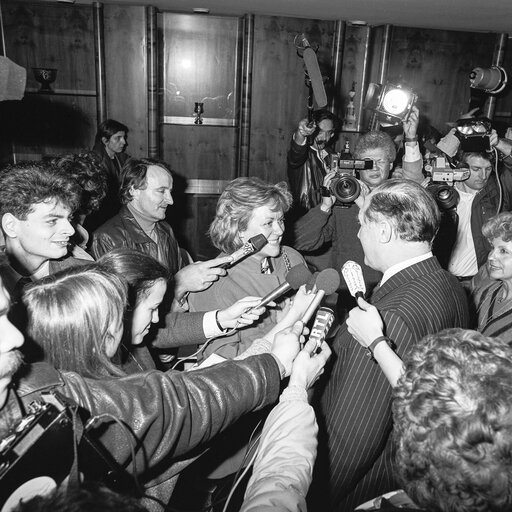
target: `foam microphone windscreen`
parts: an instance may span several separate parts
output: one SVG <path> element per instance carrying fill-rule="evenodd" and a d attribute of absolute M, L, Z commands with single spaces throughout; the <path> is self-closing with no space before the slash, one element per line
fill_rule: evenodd
<path fill-rule="evenodd" d="M 323 109 L 327 104 L 327 98 L 322 76 L 315 51 L 310 47 L 304 48 L 303 57 L 304 63 L 312 86 L 314 97 L 318 107 Z"/>
<path fill-rule="evenodd" d="M 288 283 L 293 290 L 297 290 L 301 286 L 308 283 L 312 275 L 308 268 L 303 264 L 297 264 L 289 270 L 285 278 Z"/>
<path fill-rule="evenodd" d="M 332 268 L 328 268 L 320 272 L 317 277 L 316 282 L 317 290 L 322 290 L 325 295 L 329 295 L 335 292 L 338 288 L 340 284 L 340 275 L 336 270 Z"/>
<path fill-rule="evenodd" d="M 257 307 L 265 306 L 270 302 L 275 300 L 292 289 L 297 290 L 302 285 L 308 283 L 311 276 L 310 272 L 304 264 L 300 263 L 291 268 L 285 277 L 285 281 L 272 291 L 262 298 Z"/>

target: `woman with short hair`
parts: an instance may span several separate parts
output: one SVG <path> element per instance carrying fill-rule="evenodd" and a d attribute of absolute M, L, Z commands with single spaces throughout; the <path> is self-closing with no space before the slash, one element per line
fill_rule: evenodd
<path fill-rule="evenodd" d="M 284 215 L 291 206 L 292 198 L 285 182 L 274 184 L 253 177 L 251 178 L 238 178 L 230 182 L 218 200 L 215 217 L 209 229 L 210 238 L 214 246 L 221 251 L 221 255 L 228 255 L 233 253 L 254 236 L 262 234 L 266 237 L 267 243 L 261 250 L 250 255 L 227 270 L 227 275 L 221 278 L 204 291 L 189 294 L 189 302 L 192 311 L 208 310 L 213 308 L 226 306 L 247 295 L 263 297 L 283 283 L 286 275 L 291 268 L 299 264 L 305 265 L 304 259 L 296 250 L 281 245 L 284 232 Z M 226 358 L 233 358 L 246 350 L 256 338 L 260 338 L 279 321 L 278 314 L 288 302 L 280 298 L 276 308 L 270 308 L 254 325 L 239 330 L 229 336 L 213 341 L 203 352 L 204 358 L 214 353 Z"/>

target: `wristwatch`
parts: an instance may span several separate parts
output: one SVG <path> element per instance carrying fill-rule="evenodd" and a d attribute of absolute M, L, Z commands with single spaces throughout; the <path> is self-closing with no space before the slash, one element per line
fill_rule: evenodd
<path fill-rule="evenodd" d="M 394 352 L 396 348 L 396 344 L 388 337 L 383 335 L 378 337 L 374 340 L 372 342 L 367 348 L 367 354 L 375 363 L 376 361 L 374 357 L 374 351 L 377 345 L 382 342 L 386 342 L 390 348 L 391 348 Z"/>

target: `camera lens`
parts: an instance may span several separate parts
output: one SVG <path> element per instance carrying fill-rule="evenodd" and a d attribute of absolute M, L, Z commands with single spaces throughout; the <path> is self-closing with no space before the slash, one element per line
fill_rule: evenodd
<path fill-rule="evenodd" d="M 359 183 L 357 179 L 353 176 L 347 175 L 343 175 L 336 179 L 332 181 L 331 187 L 331 191 L 338 201 L 342 203 L 350 203 L 354 201 L 359 197 L 361 188 Z"/>

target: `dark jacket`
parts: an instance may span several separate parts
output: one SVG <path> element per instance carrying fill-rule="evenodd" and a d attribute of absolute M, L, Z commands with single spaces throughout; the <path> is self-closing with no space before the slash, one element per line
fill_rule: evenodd
<path fill-rule="evenodd" d="M 87 415 L 109 414 L 120 420 L 131 431 L 135 445 L 138 472 L 146 489 L 170 478 L 175 470 L 172 465 L 184 455 L 205 444 L 243 415 L 251 411 L 260 409 L 276 401 L 279 393 L 280 375 L 278 364 L 272 355 L 264 354 L 239 361 L 229 361 L 209 368 L 188 372 L 165 372 L 151 371 L 120 378 L 108 378 L 100 380 L 86 379 L 73 372 L 59 372 L 45 363 L 37 363 L 26 367 L 17 384 L 18 393 L 25 404 L 38 399 L 41 391 L 54 390 L 71 399 L 82 407 Z M 125 432 L 115 421 L 104 421 L 99 428 L 88 431 L 92 435 L 97 434 L 98 438 L 114 458 L 128 470 L 132 470 L 131 453 Z"/>
<path fill-rule="evenodd" d="M 86 229 L 91 232 L 117 213 L 121 207 L 120 196 L 119 197 L 121 171 L 124 165 L 130 156 L 124 153 L 115 154 L 113 160 L 106 152 L 104 144 L 100 143 L 96 143 L 92 149 L 100 158 L 107 182 L 107 192 L 105 197 L 100 206 L 99 210 L 91 214 L 86 218 L 85 225 Z"/>
<path fill-rule="evenodd" d="M 302 214 L 320 203 L 321 199 L 320 188 L 326 173 L 322 162 L 319 157 L 317 152 L 311 148 L 309 144 L 299 145 L 292 138 L 289 150 L 287 156 L 287 173 L 296 211 L 294 216 Z M 330 155 L 333 151 L 328 146 L 323 149 L 329 153 L 327 165 L 330 166 Z M 305 181 L 304 175 L 309 179 Z"/>
<path fill-rule="evenodd" d="M 94 232 L 91 249 L 93 256 L 97 259 L 106 253 L 117 247 L 127 247 L 151 256 L 167 267 L 173 276 L 183 265 L 180 251 L 172 229 L 168 223 L 164 221 L 158 222 L 155 227 L 158 238 L 158 244 L 145 233 L 127 207 L 123 206 L 119 213 L 105 223 Z"/>
<path fill-rule="evenodd" d="M 486 263 L 488 255 L 491 249 L 490 244 L 482 233 L 482 227 L 489 219 L 498 213 L 499 197 L 499 189 L 495 175 L 493 173 L 484 188 L 476 195 L 472 205 L 471 216 L 471 227 L 478 267 Z M 508 169 L 501 173 L 500 178 L 503 189 L 503 202 L 500 212 L 509 211 L 512 205 L 511 201 L 512 187 L 512 174 Z"/>
<path fill-rule="evenodd" d="M 333 365 L 331 373 L 326 371 L 327 383 L 323 394 L 321 407 L 325 423 L 325 430 L 320 432 L 325 443 L 323 452 L 319 450 L 318 471 L 313 483 L 317 488 L 311 491 L 315 498 L 321 497 L 327 511 L 347 511 L 379 494 L 395 489 L 397 485 L 393 480 L 391 431 L 392 427 L 391 404 L 391 387 L 379 366 L 367 357 L 367 352 L 349 333 L 344 322 L 333 344 Z M 450 327 L 468 328 L 469 316 L 466 295 L 455 277 L 442 269 L 436 259 L 431 257 L 403 269 L 391 277 L 379 288 L 375 288 L 369 300 L 379 311 L 382 317 L 386 335 L 396 342 L 396 353 L 403 359 L 422 337 Z M 331 500 L 330 506 L 325 502 Z"/>

